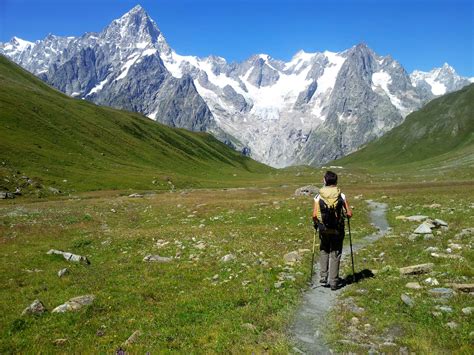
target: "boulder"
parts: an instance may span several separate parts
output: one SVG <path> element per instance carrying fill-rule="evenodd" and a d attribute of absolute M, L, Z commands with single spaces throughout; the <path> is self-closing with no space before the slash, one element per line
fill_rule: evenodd
<path fill-rule="evenodd" d="M 68 252 L 61 251 L 59 250 L 52 249 L 47 252 L 48 255 L 54 255 L 52 254 L 61 255 L 68 261 L 77 262 L 83 262 L 87 264 L 90 264 L 90 261 L 84 256 L 78 255 Z"/>
<path fill-rule="evenodd" d="M 45 307 L 42 302 L 38 299 L 37 299 L 35 300 L 34 300 L 32 304 L 30 304 L 27 308 L 26 307 L 22 313 L 22 316 L 29 315 L 36 315 L 41 314 L 47 311 Z"/>
<path fill-rule="evenodd" d="M 85 306 L 90 305 L 92 304 L 96 296 L 92 295 L 82 295 L 84 296 L 80 296 L 72 298 L 68 301 L 58 306 L 54 309 L 53 308 L 52 313 L 63 313 L 71 311 L 76 311 L 80 309 Z"/>
<path fill-rule="evenodd" d="M 148 255 L 144 257 L 143 261 L 150 262 L 167 263 L 172 261 L 174 259 L 171 257 L 164 257 L 157 255 Z"/>
<path fill-rule="evenodd" d="M 417 234 L 431 234 L 432 232 L 432 230 L 431 230 L 434 226 L 430 223 L 424 222 L 418 226 L 415 230 L 414 233 Z"/>
<path fill-rule="evenodd" d="M 404 267 L 400 268 L 399 270 L 401 275 L 413 275 L 427 273 L 431 272 L 433 269 L 433 263 L 427 263 L 425 264 L 421 264 Z"/>
<path fill-rule="evenodd" d="M 312 185 L 308 185 L 299 188 L 295 190 L 295 196 L 314 196 L 319 193 L 319 188 L 316 187 Z"/>

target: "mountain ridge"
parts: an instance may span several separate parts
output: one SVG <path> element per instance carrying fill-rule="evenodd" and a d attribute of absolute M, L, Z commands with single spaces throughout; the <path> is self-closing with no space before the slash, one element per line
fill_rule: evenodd
<path fill-rule="evenodd" d="M 275 59 L 266 54 L 253 55 L 243 62 L 228 63 L 223 57 L 211 56 L 203 58 L 179 55 L 170 47 L 156 24 L 141 6 L 137 5 L 126 14 L 110 23 L 102 32 L 85 34 L 77 38 L 49 37 L 48 43 L 39 41 L 33 46 L 23 43 L 21 53 L 12 47 L 11 58 L 69 95 L 104 105 L 140 112 L 167 125 L 211 133 L 221 140 L 262 162 L 277 167 L 302 164 L 318 165 L 351 153 L 367 142 L 379 137 L 402 122 L 409 113 L 420 108 L 439 93 L 452 91 L 468 84 L 469 80 L 459 77 L 451 67 L 440 73 L 415 72 L 410 74 L 391 56 L 380 56 L 363 43 L 338 53 L 326 51 L 321 53 L 297 52 L 288 63 Z M 32 59 L 29 54 L 45 51 L 46 46 L 62 53 L 56 58 Z M 0 44 L 0 52 L 5 52 L 5 44 Z"/>

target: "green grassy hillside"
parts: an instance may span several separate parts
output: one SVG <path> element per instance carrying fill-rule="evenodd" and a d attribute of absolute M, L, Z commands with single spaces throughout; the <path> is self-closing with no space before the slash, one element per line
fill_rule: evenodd
<path fill-rule="evenodd" d="M 384 169 L 392 167 L 398 169 L 402 166 L 408 167 L 425 167 L 430 166 L 435 167 L 446 166 L 450 167 L 465 166 L 470 166 L 474 164 L 474 83 L 459 91 L 448 94 L 432 101 L 420 110 L 409 115 L 403 123 L 379 139 L 369 144 L 362 149 L 337 161 L 337 165 L 352 166 L 377 167 Z"/>
<path fill-rule="evenodd" d="M 214 186 L 237 185 L 250 178 L 255 179 L 255 173 L 269 173 L 272 169 L 240 155 L 208 134 L 191 132 L 158 124 L 138 114 L 97 106 L 88 102 L 70 98 L 48 86 L 4 57 L 0 56 L 0 173 L 0 189 L 12 189 L 21 175 L 32 177 L 45 185 L 57 187 L 67 191 L 134 188 L 145 189 L 169 188 L 171 184 L 178 186 Z"/>

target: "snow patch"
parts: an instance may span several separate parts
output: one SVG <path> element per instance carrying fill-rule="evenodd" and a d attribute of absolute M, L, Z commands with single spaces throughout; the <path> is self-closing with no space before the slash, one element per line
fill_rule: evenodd
<path fill-rule="evenodd" d="M 86 96 L 89 96 L 102 90 L 105 84 L 107 83 L 108 79 L 109 78 L 106 78 L 98 84 L 93 88 L 90 91 Z"/>
<path fill-rule="evenodd" d="M 426 78 L 425 81 L 429 84 L 431 88 L 431 92 L 435 95 L 440 96 L 438 95 L 443 95 L 447 92 L 447 88 L 446 87 L 443 83 L 439 82 L 432 78 Z"/>
<path fill-rule="evenodd" d="M 133 55 L 128 58 L 127 62 L 123 65 L 121 69 L 121 73 L 116 79 L 117 81 L 122 79 L 126 77 L 128 74 L 129 69 L 133 66 L 140 56 L 140 54 L 138 53 L 134 53 Z"/>

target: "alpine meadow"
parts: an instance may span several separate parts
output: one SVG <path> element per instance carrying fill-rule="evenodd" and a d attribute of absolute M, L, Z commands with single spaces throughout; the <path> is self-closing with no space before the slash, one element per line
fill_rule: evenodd
<path fill-rule="evenodd" d="M 199 3 L 163 2 L 138 5 L 127 1 L 113 6 L 129 9 L 117 19 L 106 10 L 111 2 L 97 2 L 95 14 L 76 26 L 84 4 L 77 6 L 77 18 L 67 16 L 72 30 L 49 13 L 55 5 L 59 15 L 74 5 L 47 0 L 31 27 L 21 22 L 18 13 L 35 3 L 6 2 L 1 41 L 16 20 L 47 37 L 32 41 L 16 37 L 0 43 L 0 329 L 0 354 L 28 353 L 207 354 L 446 353 L 473 354 L 474 343 L 474 78 L 458 74 L 449 63 L 427 71 L 434 61 L 425 60 L 423 70 L 412 70 L 394 58 L 403 55 L 392 35 L 383 37 L 352 25 L 365 42 L 311 52 L 302 49 L 282 60 L 260 52 L 242 60 L 229 60 L 214 54 L 204 57 L 176 52 L 171 43 L 181 48 L 191 37 L 180 43 L 180 31 L 167 39 L 150 14 L 170 14 L 179 8 L 184 19 L 194 17 L 227 14 L 236 4 Z M 315 5 L 304 2 L 276 2 L 264 12 L 260 0 L 242 23 L 250 28 L 257 14 L 268 28 L 281 26 L 297 28 L 296 22 L 307 18 L 301 9 Z M 342 21 L 355 5 L 349 2 L 339 8 L 317 1 L 314 22 L 321 18 L 318 11 L 340 12 L 339 32 L 329 34 L 334 42 L 350 35 Z M 435 18 L 440 6 L 412 2 L 422 27 Z M 372 3 L 364 18 L 369 22 L 392 6 Z M 472 4 L 441 2 L 448 13 L 472 9 Z M 462 20 L 451 30 L 462 44 Z M 210 28 L 197 26 L 194 42 L 209 47 L 197 34 Z M 440 49 L 451 33 L 428 45 Z M 248 49 L 226 42 L 234 52 L 252 50 L 250 38 Z M 286 48 L 283 36 L 275 29 L 277 47 Z M 392 45 L 394 57 L 375 52 Z M 443 63 L 451 58 L 448 51 L 439 50 Z M 55 28 L 58 33 L 77 33 L 73 37 L 52 34 Z M 219 35 L 226 35 L 223 16 Z M 408 26 L 411 14 L 397 26 Z M 193 32 L 193 21 L 183 31 Z M 100 31 L 96 19 L 107 25 Z M 271 39 L 260 47 L 272 48 Z M 249 29 L 235 27 L 245 35 Z"/>

